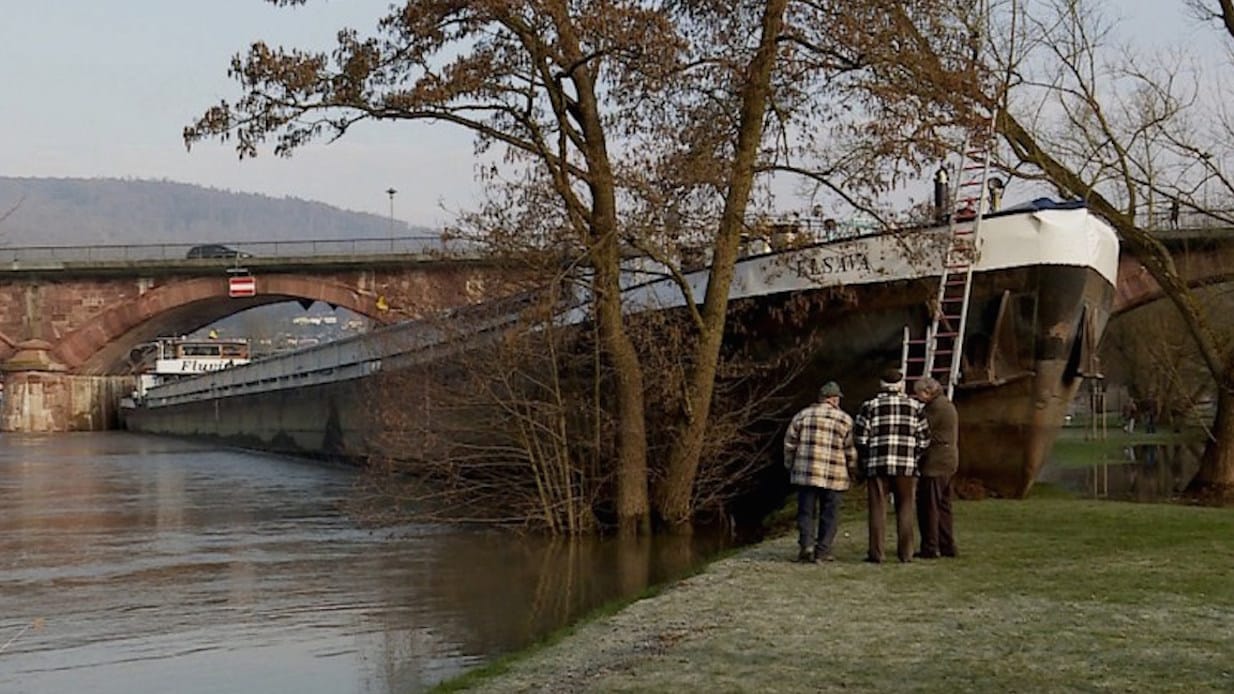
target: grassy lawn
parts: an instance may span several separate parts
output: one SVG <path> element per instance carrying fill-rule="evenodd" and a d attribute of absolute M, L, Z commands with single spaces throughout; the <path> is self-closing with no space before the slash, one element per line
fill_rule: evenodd
<path fill-rule="evenodd" d="M 879 692 L 1234 691 L 1234 509 L 1087 501 L 1065 497 L 1044 487 L 1027 500 L 960 502 L 956 511 L 960 559 L 865 565 L 865 523 L 855 494 L 850 493 L 835 564 L 794 564 L 795 536 L 783 536 L 740 551 L 655 595 L 574 628 L 567 636 L 511 662 L 494 676 L 468 679 L 477 691 L 623 691 L 802 692 L 838 690 Z"/>

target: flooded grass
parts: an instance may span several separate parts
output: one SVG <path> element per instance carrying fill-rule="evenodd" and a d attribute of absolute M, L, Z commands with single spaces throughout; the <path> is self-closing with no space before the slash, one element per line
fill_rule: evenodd
<path fill-rule="evenodd" d="M 1072 427 L 1061 430 L 1050 456 L 1050 466 L 1083 467 L 1124 458 L 1126 447 L 1159 446 L 1199 449 L 1203 446 L 1205 431 L 1198 429 L 1190 429 L 1178 432 L 1162 431 L 1155 433 L 1136 432 L 1127 434 L 1116 427 L 1106 432 L 1105 438 L 1095 437 L 1093 432 L 1085 429 Z"/>
<path fill-rule="evenodd" d="M 872 565 L 863 563 L 866 526 L 857 503 L 846 509 L 835 564 L 797 565 L 792 533 L 741 551 L 651 597 L 576 627 L 567 637 L 504 665 L 502 673 L 468 681 L 474 691 L 896 691 L 1231 691 L 1234 687 L 1234 561 L 1234 509 L 1096 501 L 1062 497 L 1047 485 L 1024 501 L 984 500 L 957 504 L 960 559 Z"/>
<path fill-rule="evenodd" d="M 1195 498 L 1181 494 L 1197 470 L 1204 443 L 1204 431 L 1196 429 L 1177 432 L 1144 433 L 1140 432 L 1128 434 L 1117 429 L 1108 433 L 1105 439 L 1093 439 L 1091 431 L 1073 428 L 1063 430 L 1052 452 L 1048 463 L 1038 476 L 1038 484 L 1047 483 L 1081 498 L 1110 499 L 1156 503 L 1195 503 Z"/>

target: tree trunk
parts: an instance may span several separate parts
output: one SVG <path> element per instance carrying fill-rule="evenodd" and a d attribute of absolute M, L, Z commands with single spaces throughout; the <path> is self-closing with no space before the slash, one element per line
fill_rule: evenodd
<path fill-rule="evenodd" d="M 617 449 L 616 502 L 618 530 L 621 534 L 646 534 L 650 532 L 650 509 L 648 489 L 646 421 L 644 382 L 641 363 L 635 347 L 624 326 L 621 308 L 617 255 L 619 251 L 614 235 L 610 234 L 599 243 L 596 250 L 596 312 L 601 341 L 613 367 L 616 383 L 617 420 L 619 425 Z"/>
<path fill-rule="evenodd" d="M 1196 474 L 1188 485 L 1186 493 L 1206 496 L 1212 494 L 1224 495 L 1234 491 L 1234 383 L 1228 374 L 1219 383 L 1216 414 L 1211 437 L 1205 448 Z"/>
<path fill-rule="evenodd" d="M 591 201 L 586 216 L 595 275 L 593 281 L 596 317 L 601 344 L 614 369 L 619 437 L 617 443 L 616 506 L 618 531 L 622 534 L 646 534 L 650 532 L 650 514 L 644 382 L 641 360 L 625 326 L 621 303 L 621 250 L 619 244 L 616 186 L 607 149 L 605 126 L 596 92 L 596 84 L 575 23 L 565 2 L 554 2 L 548 11 L 556 26 L 563 55 L 571 66 L 569 79 L 574 85 L 577 108 L 569 117 L 576 120 L 582 134 L 580 149 L 587 166 L 587 175 L 582 178 L 589 190 Z M 566 180 L 570 175 L 566 166 L 557 172 L 563 198 L 582 212 Z M 564 111 L 558 117 L 568 120 Z"/>
<path fill-rule="evenodd" d="M 742 88 L 742 101 L 734 160 L 728 183 L 724 210 L 714 245 L 713 261 L 701 315 L 702 323 L 687 390 L 685 419 L 670 450 L 665 477 L 656 494 L 658 515 L 670 531 L 682 532 L 693 518 L 693 489 L 710 414 L 720 350 L 726 323 L 729 289 L 734 272 L 747 205 L 752 186 L 776 56 L 777 41 L 782 32 L 788 0 L 771 0 L 764 8 L 759 48 L 750 63 L 747 79 Z"/>

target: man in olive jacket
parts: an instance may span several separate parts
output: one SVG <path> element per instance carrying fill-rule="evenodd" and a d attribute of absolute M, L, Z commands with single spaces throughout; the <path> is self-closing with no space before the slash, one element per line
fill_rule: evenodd
<path fill-rule="evenodd" d="M 925 404 L 924 413 L 930 429 L 930 443 L 919 465 L 920 480 L 917 487 L 916 504 L 921 543 L 920 551 L 916 556 L 927 559 L 957 556 L 953 530 L 952 499 L 953 478 L 958 469 L 958 414 L 954 405 L 946 395 L 942 386 L 937 380 L 926 376 L 914 384 L 914 396 Z"/>

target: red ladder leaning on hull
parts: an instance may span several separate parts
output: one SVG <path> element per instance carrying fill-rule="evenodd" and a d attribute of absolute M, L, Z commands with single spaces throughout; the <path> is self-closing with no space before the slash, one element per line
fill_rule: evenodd
<path fill-rule="evenodd" d="M 971 291 L 973 266 L 979 255 L 981 242 L 980 231 L 984 214 L 992 210 L 996 203 L 994 191 L 987 197 L 993 141 L 993 119 L 988 129 L 966 141 L 961 151 L 960 165 L 948 220 L 948 246 L 943 259 L 938 288 L 931 310 L 931 320 L 923 337 L 913 337 L 909 326 L 905 326 L 901 363 L 902 372 L 908 382 L 928 375 L 940 381 L 950 398 L 958 381 Z"/>

